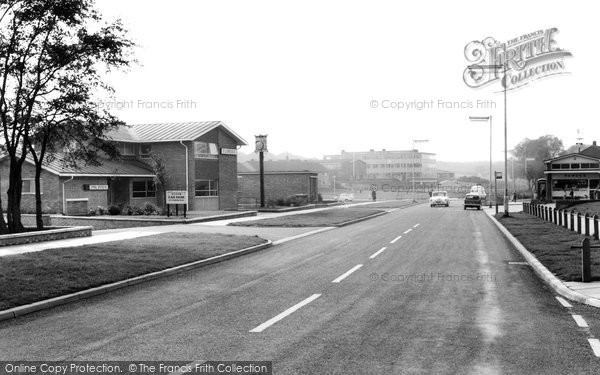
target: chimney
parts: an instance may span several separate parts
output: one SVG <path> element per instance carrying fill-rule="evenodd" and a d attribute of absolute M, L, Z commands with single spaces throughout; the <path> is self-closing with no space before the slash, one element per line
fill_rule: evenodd
<path fill-rule="evenodd" d="M 593 142 L 593 146 L 596 146 L 597 145 L 595 139 Z"/>

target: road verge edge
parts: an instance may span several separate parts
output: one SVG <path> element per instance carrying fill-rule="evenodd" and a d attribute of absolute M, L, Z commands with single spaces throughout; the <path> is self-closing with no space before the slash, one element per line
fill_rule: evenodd
<path fill-rule="evenodd" d="M 553 274 L 532 254 L 511 234 L 509 230 L 500 223 L 492 214 L 486 213 L 486 214 L 490 219 L 499 229 L 504 235 L 521 254 L 539 277 L 553 290 L 558 294 L 571 300 L 580 303 L 595 307 L 600 308 L 600 299 L 589 297 L 583 294 L 573 290 L 566 286 L 563 281 L 558 278 Z"/>

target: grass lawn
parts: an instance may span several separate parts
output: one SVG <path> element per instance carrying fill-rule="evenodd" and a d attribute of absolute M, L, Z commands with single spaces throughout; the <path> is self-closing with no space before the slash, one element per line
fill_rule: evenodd
<path fill-rule="evenodd" d="M 116 241 L 78 247 L 55 249 L 10 256 L 0 257 L 0 310 L 18 306 L 91 288 L 164 269 L 264 243 L 266 240 L 256 236 L 242 236 L 214 234 L 166 233 L 129 240 Z"/>
<path fill-rule="evenodd" d="M 584 203 L 573 206 L 567 209 L 570 210 L 575 210 L 582 213 L 584 216 L 587 212 L 590 216 L 592 216 L 596 214 L 600 215 L 600 202 L 587 202 L 589 203 Z"/>
<path fill-rule="evenodd" d="M 244 226 L 267 227 L 315 227 L 336 226 L 348 221 L 363 218 L 378 213 L 385 212 L 381 210 L 358 208 L 338 208 L 320 211 L 286 216 L 277 218 L 257 220 L 245 221 L 234 223 L 228 225 Z"/>
<path fill-rule="evenodd" d="M 571 244 L 579 246 L 585 237 L 569 230 L 525 213 L 513 213 L 511 217 L 505 219 L 500 213 L 495 217 L 546 267 L 559 278 L 565 281 L 581 281 L 581 249 L 570 249 Z M 592 249 L 592 280 L 600 280 L 600 249 Z M 598 244 L 597 241 L 592 240 L 591 244 Z"/>
<path fill-rule="evenodd" d="M 410 200 L 395 200 L 382 202 L 378 202 L 366 205 L 361 206 L 357 206 L 357 208 L 361 208 L 378 209 L 376 208 L 387 209 L 398 208 L 407 206 L 413 204 L 412 199 Z"/>

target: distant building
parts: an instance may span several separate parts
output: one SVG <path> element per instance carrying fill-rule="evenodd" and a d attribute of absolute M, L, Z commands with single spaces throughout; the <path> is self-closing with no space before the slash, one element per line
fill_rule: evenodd
<path fill-rule="evenodd" d="M 323 160 L 319 162 L 323 167 L 327 169 L 329 178 L 326 183 L 324 182 L 324 187 L 329 187 L 333 186 L 333 181 L 334 179 L 339 182 L 350 182 L 356 180 L 362 180 L 366 178 L 367 174 L 367 164 L 361 160 L 353 160 L 336 159 L 334 160 Z"/>
<path fill-rule="evenodd" d="M 436 160 L 435 158 L 436 154 L 421 152 L 417 150 L 391 151 L 385 149 L 378 151 L 372 149 L 369 151 L 349 152 L 343 151 L 338 155 L 326 155 L 323 162 L 329 162 L 342 160 L 347 162 L 354 163 L 361 161 L 366 164 L 366 174 L 364 179 L 396 179 L 402 182 L 408 183 L 412 183 L 413 179 L 413 172 L 415 182 L 421 184 L 437 184 Z"/>
<path fill-rule="evenodd" d="M 440 181 L 450 180 L 455 178 L 455 173 L 453 172 L 443 170 L 439 170 L 439 169 L 435 172 L 437 172 L 437 175 L 438 181 L 442 182 Z"/>
<path fill-rule="evenodd" d="M 573 199 L 591 199 L 595 198 L 596 192 L 600 186 L 600 148 L 594 140 L 593 145 L 578 152 L 566 154 L 555 158 L 543 161 L 546 165 L 546 169 L 544 173 L 546 177 L 546 200 L 549 201 L 560 199 L 571 199 L 571 191 Z"/>

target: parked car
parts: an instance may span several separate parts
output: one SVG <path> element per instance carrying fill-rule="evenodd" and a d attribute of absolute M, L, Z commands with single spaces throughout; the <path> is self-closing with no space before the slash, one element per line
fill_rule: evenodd
<path fill-rule="evenodd" d="M 342 193 L 337 197 L 337 201 L 342 202 L 350 202 L 354 200 L 354 195 L 351 193 Z"/>
<path fill-rule="evenodd" d="M 443 205 L 447 207 L 449 207 L 449 199 L 448 195 L 446 191 L 434 191 L 431 196 L 429 202 L 430 200 L 430 206 L 433 207 L 439 205 Z"/>
<path fill-rule="evenodd" d="M 477 208 L 479 211 L 481 208 L 483 200 L 479 193 L 468 193 L 465 198 L 464 204 L 464 208 L 465 210 L 469 207 Z"/>

